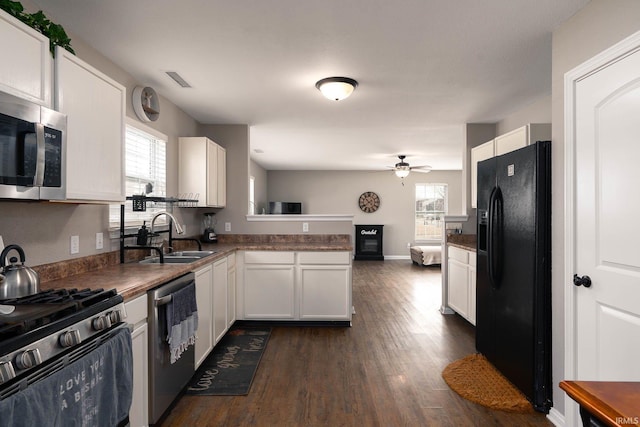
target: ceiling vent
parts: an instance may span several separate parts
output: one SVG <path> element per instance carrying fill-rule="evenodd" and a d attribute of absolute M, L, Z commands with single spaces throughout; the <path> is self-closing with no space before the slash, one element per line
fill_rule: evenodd
<path fill-rule="evenodd" d="M 183 79 L 178 73 L 173 71 L 166 72 L 166 74 L 170 77 L 178 84 L 182 87 L 184 88 L 188 88 L 193 87 Z"/>

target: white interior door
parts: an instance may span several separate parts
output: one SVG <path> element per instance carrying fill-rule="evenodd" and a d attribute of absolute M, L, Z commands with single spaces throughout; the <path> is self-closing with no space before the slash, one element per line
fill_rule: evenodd
<path fill-rule="evenodd" d="M 640 252 L 637 247 L 640 237 L 638 214 L 640 210 L 640 62 L 640 51 L 617 52 L 618 57 L 575 83 L 575 194 L 574 225 L 575 273 L 579 276 L 590 276 L 591 287 L 578 286 L 572 290 L 575 314 L 574 333 L 574 368 L 575 380 L 640 381 L 640 302 Z"/>

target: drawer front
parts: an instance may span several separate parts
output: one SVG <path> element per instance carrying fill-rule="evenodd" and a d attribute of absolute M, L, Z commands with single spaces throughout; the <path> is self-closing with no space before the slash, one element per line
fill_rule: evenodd
<path fill-rule="evenodd" d="M 304 251 L 298 253 L 298 260 L 300 264 L 313 264 L 340 265 L 348 265 L 350 262 L 350 252 L 346 251 L 328 251 L 308 252 Z"/>
<path fill-rule="evenodd" d="M 448 248 L 448 255 L 450 259 L 453 259 L 462 263 L 467 264 L 468 264 L 469 254 L 469 252 L 465 250 L 458 248 L 450 246 Z"/>
<path fill-rule="evenodd" d="M 126 321 L 130 324 L 135 325 L 147 318 L 147 295 L 145 294 L 125 303 L 125 308 L 127 316 Z"/>
<path fill-rule="evenodd" d="M 286 251 L 247 251 L 244 255 L 244 262 L 247 264 L 294 264 L 294 257 L 295 253 Z"/>

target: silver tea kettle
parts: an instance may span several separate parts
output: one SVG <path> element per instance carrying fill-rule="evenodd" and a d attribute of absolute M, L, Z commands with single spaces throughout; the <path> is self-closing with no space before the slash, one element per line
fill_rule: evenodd
<path fill-rule="evenodd" d="M 0 254 L 0 274 L 4 276 L 4 280 L 0 280 L 0 299 L 16 298 L 31 295 L 39 292 L 39 276 L 37 272 L 30 268 L 24 265 L 25 259 L 25 254 L 23 249 L 17 245 L 13 244 L 5 247 Z M 18 258 L 14 257 L 10 258 L 11 265 L 6 265 L 6 257 L 12 249 L 18 252 L 21 265 L 18 265 Z"/>

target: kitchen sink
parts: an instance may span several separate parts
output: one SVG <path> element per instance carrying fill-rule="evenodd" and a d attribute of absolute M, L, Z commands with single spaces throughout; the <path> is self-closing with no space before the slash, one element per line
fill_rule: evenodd
<path fill-rule="evenodd" d="M 213 254 L 217 251 L 176 251 L 164 255 L 164 264 L 186 264 L 194 262 Z M 148 258 L 139 262 L 143 264 L 160 264 L 160 256 L 155 256 L 157 257 Z"/>
<path fill-rule="evenodd" d="M 186 264 L 194 262 L 199 260 L 203 257 L 188 256 L 184 256 L 166 255 L 164 257 L 164 264 Z M 151 257 L 153 258 L 148 258 L 138 262 L 144 264 L 161 264 L 160 257 Z"/>
<path fill-rule="evenodd" d="M 213 254 L 217 252 L 215 251 L 179 251 L 175 252 L 168 253 L 167 256 L 188 257 L 203 258 Z"/>

